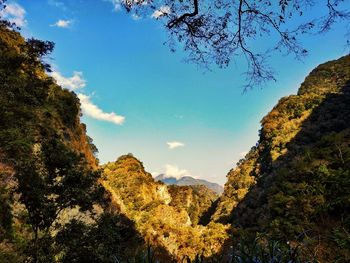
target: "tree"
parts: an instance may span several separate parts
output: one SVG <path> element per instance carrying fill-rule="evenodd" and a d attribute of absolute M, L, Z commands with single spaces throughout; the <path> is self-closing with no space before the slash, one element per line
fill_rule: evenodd
<path fill-rule="evenodd" d="M 277 1 L 269 0 L 181 0 L 177 1 L 169 0 L 156 1 L 152 0 L 120 0 L 119 2 L 129 11 L 139 14 L 146 14 L 161 20 L 169 34 L 169 45 L 171 50 L 175 50 L 176 42 L 180 43 L 188 54 L 188 61 L 200 64 L 206 67 L 216 63 L 219 67 L 226 67 L 239 56 L 243 55 L 247 62 L 246 76 L 247 82 L 245 89 L 251 88 L 271 80 L 275 80 L 273 69 L 269 66 L 268 59 L 271 52 L 277 51 L 287 54 L 294 55 L 296 59 L 303 59 L 309 51 L 304 48 L 300 41 L 300 35 L 311 33 L 324 33 L 330 30 L 335 23 L 340 22 L 347 24 L 349 31 L 346 37 L 350 45 L 350 10 L 348 0 L 323 0 L 322 6 L 324 10 L 316 10 L 320 14 L 325 13 L 316 17 L 312 17 L 312 9 L 320 5 L 319 1 L 307 0 L 281 0 Z M 275 44 L 263 50 L 256 49 L 253 44 L 254 40 L 269 38 L 276 39 Z M 295 25 L 295 17 L 299 17 L 305 22 Z"/>
<path fill-rule="evenodd" d="M 87 139 L 84 127 L 79 120 L 79 101 L 75 94 L 59 87 L 45 73 L 50 66 L 42 62 L 44 57 L 52 51 L 54 43 L 32 39 L 25 40 L 7 23 L 0 23 L 0 166 L 0 262 L 9 262 L 3 258 L 17 253 L 28 262 L 55 262 L 54 257 L 61 253 L 55 251 L 55 236 L 69 220 L 77 214 L 92 221 L 95 216 L 93 208 L 106 205 L 103 188 L 99 182 L 101 173 L 94 169 L 93 161 L 89 160 L 89 147 L 94 148 L 92 141 Z M 77 145 L 76 140 L 82 145 L 87 145 L 86 149 Z"/>
<path fill-rule="evenodd" d="M 18 180 L 18 191 L 21 195 L 20 200 L 26 207 L 28 215 L 28 221 L 33 231 L 34 237 L 33 237 L 31 250 L 29 253 L 33 262 L 44 262 L 49 258 L 41 259 L 42 254 L 50 257 L 50 242 L 52 242 L 52 233 L 53 229 L 57 230 L 61 228 L 59 220 L 60 215 L 66 211 L 78 207 L 81 212 L 92 211 L 93 205 L 103 200 L 103 189 L 97 182 L 100 176 L 100 172 L 90 170 L 82 155 L 77 154 L 62 143 L 57 135 L 51 134 L 52 139 L 45 139 L 41 142 L 41 146 L 33 156 L 27 160 L 19 160 L 16 169 L 17 171 L 16 176 Z"/>

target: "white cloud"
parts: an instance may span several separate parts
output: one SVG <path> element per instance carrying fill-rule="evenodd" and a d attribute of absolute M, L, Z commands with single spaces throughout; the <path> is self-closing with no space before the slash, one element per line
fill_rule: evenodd
<path fill-rule="evenodd" d="M 161 17 L 165 16 L 171 13 L 170 7 L 168 6 L 162 6 L 157 10 L 155 10 L 151 16 L 153 18 L 157 19 Z"/>
<path fill-rule="evenodd" d="M 180 179 L 182 177 L 186 176 L 190 176 L 194 177 L 190 174 L 190 172 L 184 169 L 180 169 L 178 166 L 174 165 L 166 164 L 165 167 L 164 177 L 168 178 L 175 177 L 173 178 Z"/>
<path fill-rule="evenodd" d="M 80 99 L 81 107 L 83 113 L 92 118 L 109 122 L 120 125 L 125 121 L 125 117 L 118 115 L 114 112 L 108 113 L 105 112 L 92 102 L 90 96 L 82 93 L 77 93 L 78 98 Z M 62 74 L 57 71 L 53 71 L 50 75 L 56 80 L 57 84 L 69 90 L 75 91 L 84 88 L 86 85 L 86 81 L 83 77 L 82 72 L 76 72 L 78 71 L 73 72 L 73 76 L 68 78 L 64 77 Z"/>
<path fill-rule="evenodd" d="M 56 81 L 58 85 L 62 86 L 64 88 L 71 90 L 75 90 L 83 88 L 86 86 L 86 81 L 83 77 L 83 76 L 82 72 L 75 71 L 73 72 L 73 76 L 68 78 L 64 77 L 61 73 L 57 71 L 54 71 L 49 74 L 56 80 Z"/>
<path fill-rule="evenodd" d="M 24 27 L 27 23 L 25 16 L 26 12 L 24 8 L 18 4 L 14 2 L 6 4 L 6 9 L 0 11 L 0 16 L 5 19 L 6 19 L 12 23 L 14 23 L 19 27 Z"/>
<path fill-rule="evenodd" d="M 154 176 L 154 178 L 157 177 L 159 174 L 160 176 L 160 173 L 156 171 L 152 171 L 154 172 L 150 172 L 153 178 Z"/>
<path fill-rule="evenodd" d="M 91 103 L 90 97 L 84 94 L 80 93 L 79 92 L 78 97 L 80 100 L 83 113 L 95 119 L 101 120 L 109 122 L 120 125 L 125 121 L 125 117 L 123 116 L 118 115 L 114 112 L 108 113 L 105 112 L 92 102 Z"/>
<path fill-rule="evenodd" d="M 63 20 L 61 19 L 59 20 L 55 23 L 52 25 L 50 26 L 53 26 L 63 28 L 69 28 L 71 26 L 72 22 L 72 20 Z"/>
<path fill-rule="evenodd" d="M 173 142 L 167 142 L 168 147 L 169 149 L 173 149 L 181 147 L 184 147 L 185 145 L 184 143 L 176 141 L 171 141 Z"/>

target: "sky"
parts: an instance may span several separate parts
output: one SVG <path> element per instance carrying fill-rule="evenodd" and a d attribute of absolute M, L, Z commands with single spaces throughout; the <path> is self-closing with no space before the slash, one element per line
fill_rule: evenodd
<path fill-rule="evenodd" d="M 177 177 L 187 175 L 208 180 L 223 185 L 226 180 L 226 175 L 244 155 L 257 142 L 261 119 L 268 113 L 281 97 L 296 93 L 301 83 L 311 70 L 319 64 L 346 54 L 344 25 L 337 25 L 332 32 L 322 35 L 302 37 L 302 42 L 311 53 L 302 61 L 296 61 L 293 57 L 276 54 L 269 60 L 276 72 L 276 81 L 243 93 L 245 63 L 239 60 L 223 70 L 213 67 L 211 71 L 185 62 L 186 53 L 179 49 L 173 54 L 164 43 L 167 39 L 167 33 L 159 20 L 155 19 L 156 13 L 147 17 L 140 17 L 127 13 L 118 7 L 118 0 L 19 0 L 8 2 L 6 16 L 19 25 L 24 36 L 53 41 L 56 47 L 49 60 L 53 68 L 52 75 L 62 87 L 75 91 L 80 99 L 83 113 L 82 121 L 87 125 L 87 131 L 99 150 L 98 157 L 101 163 L 114 161 L 123 154 L 131 153 L 142 161 L 147 171 L 155 175 L 162 173 Z M 253 43 L 257 45 L 265 45 L 270 43 L 265 43 Z"/>

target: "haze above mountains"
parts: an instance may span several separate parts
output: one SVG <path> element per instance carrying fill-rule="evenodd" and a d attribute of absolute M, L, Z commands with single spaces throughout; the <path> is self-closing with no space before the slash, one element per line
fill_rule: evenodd
<path fill-rule="evenodd" d="M 197 179 L 190 176 L 184 176 L 179 178 L 163 175 L 165 174 L 161 174 L 153 178 L 157 181 L 160 181 L 165 183 L 168 185 L 188 186 L 195 185 L 203 185 L 207 187 L 212 190 L 219 195 L 223 193 L 224 189 L 223 187 L 216 183 L 213 183 L 203 179 Z"/>

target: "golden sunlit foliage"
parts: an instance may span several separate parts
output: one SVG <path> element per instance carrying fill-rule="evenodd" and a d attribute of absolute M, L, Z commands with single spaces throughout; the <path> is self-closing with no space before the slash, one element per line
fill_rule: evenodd
<path fill-rule="evenodd" d="M 319 66 L 306 78 L 297 95 L 282 98 L 269 114 L 263 118 L 259 142 L 237 165 L 229 174 L 224 193 L 221 197 L 216 212 L 213 216 L 213 220 L 225 223 L 231 223 L 252 234 L 261 232 L 276 240 L 281 240 L 289 244 L 298 243 L 306 258 L 316 258 L 324 262 L 348 262 L 350 258 L 350 240 L 348 234 L 350 230 L 350 172 L 350 55 L 335 61 L 331 61 Z"/>
<path fill-rule="evenodd" d="M 17 262 L 86 262 L 86 257 L 93 262 L 115 262 L 115 257 L 122 259 L 127 253 L 126 245 L 133 244 L 133 253 L 142 242 L 131 221 L 119 214 L 110 211 L 107 197 L 99 181 L 101 173 L 97 169 L 97 161 L 94 155 L 96 148 L 86 134 L 85 125 L 80 122 L 80 102 L 75 94 L 58 86 L 54 80 L 45 73 L 50 67 L 43 62 L 43 57 L 52 51 L 53 43 L 30 39 L 26 40 L 17 32 L 0 22 L 0 175 L 0 262 L 8 263 Z M 103 232 L 108 238 L 97 235 Z"/>
<path fill-rule="evenodd" d="M 199 220 L 201 216 L 212 204 L 216 198 L 216 194 L 204 186 L 167 186 L 160 182 L 155 182 L 151 175 L 145 171 L 142 163 L 131 155 L 126 155 L 119 158 L 116 162 L 108 164 L 104 166 L 104 180 L 103 185 L 111 192 L 112 200 L 121 211 L 135 222 L 137 229 L 145 239 L 146 243 L 151 246 L 158 258 L 169 258 L 179 262 L 186 259 L 194 260 L 198 256 L 209 257 L 220 252 L 222 246 L 228 238 L 227 231 L 229 227 L 216 223 L 211 223 L 206 226 L 198 225 Z"/>

